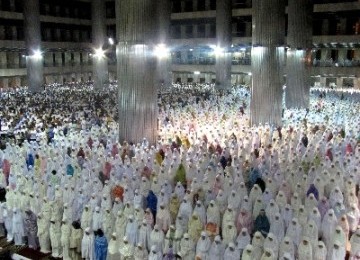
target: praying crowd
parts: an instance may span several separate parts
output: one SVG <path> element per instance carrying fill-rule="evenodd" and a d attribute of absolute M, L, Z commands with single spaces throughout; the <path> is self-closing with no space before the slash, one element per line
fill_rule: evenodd
<path fill-rule="evenodd" d="M 359 194 L 360 148 L 360 92 L 344 90 L 311 89 L 311 106 L 309 110 L 284 109 L 283 127 L 265 125 L 249 127 L 250 90 L 246 88 L 234 87 L 226 93 L 218 93 L 209 85 L 202 89 L 200 85 L 182 87 L 178 85 L 159 95 L 159 135 L 156 144 L 150 144 L 145 138 L 138 143 L 118 142 L 116 99 L 116 85 L 97 93 L 90 84 L 72 86 L 55 86 L 33 96 L 22 90 L 12 93 L 3 93 L 0 99 L 1 115 L 1 131 L 11 137 L 4 138 L 0 156 L 0 186 L 7 191 L 0 208 L 0 234 L 16 245 L 27 245 L 31 248 L 62 259 L 158 260 L 162 259 L 207 260 L 323 260 L 360 259 Z"/>

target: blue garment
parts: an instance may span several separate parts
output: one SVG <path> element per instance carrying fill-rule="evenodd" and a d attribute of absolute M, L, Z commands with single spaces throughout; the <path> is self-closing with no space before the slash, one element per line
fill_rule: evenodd
<path fill-rule="evenodd" d="M 67 175 L 69 176 L 73 176 L 74 174 L 74 169 L 72 165 L 70 163 L 68 166 L 67 164 L 66 171 Z"/>
<path fill-rule="evenodd" d="M 26 160 L 27 168 L 29 169 L 31 165 L 32 169 L 34 166 L 34 158 L 32 154 L 31 153 L 27 156 Z"/>
<path fill-rule="evenodd" d="M 152 190 L 150 190 L 148 195 L 146 199 L 147 204 L 147 208 L 149 208 L 151 210 L 154 217 L 155 219 L 157 208 L 157 198 L 155 194 L 154 194 Z"/>
<path fill-rule="evenodd" d="M 307 198 L 310 194 L 313 194 L 317 201 L 318 199 L 319 201 L 319 194 L 317 189 L 314 184 L 311 184 L 308 190 L 306 196 L 307 194 Z"/>
<path fill-rule="evenodd" d="M 249 180 L 250 182 L 250 188 L 252 188 L 255 184 L 258 179 L 261 178 L 261 174 L 259 170 L 255 168 L 252 168 L 250 172 Z"/>
<path fill-rule="evenodd" d="M 220 163 L 223 169 L 225 169 L 227 165 L 227 160 L 223 155 L 220 160 Z"/>
<path fill-rule="evenodd" d="M 256 229 L 253 231 L 257 232 L 258 231 L 262 233 L 262 235 L 266 237 L 270 230 L 270 224 L 268 219 L 266 215 L 258 215 L 255 221 L 254 228 Z"/>
<path fill-rule="evenodd" d="M 106 238 L 105 236 L 99 237 L 101 236 L 96 236 L 95 241 L 95 256 L 96 260 L 106 260 L 107 254 L 108 243 Z"/>

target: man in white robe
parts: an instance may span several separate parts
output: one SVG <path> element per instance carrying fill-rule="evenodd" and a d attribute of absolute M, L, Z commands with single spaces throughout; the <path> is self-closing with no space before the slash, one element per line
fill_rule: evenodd
<path fill-rule="evenodd" d="M 53 217 L 50 221 L 50 239 L 52 251 L 52 256 L 56 258 L 61 256 L 61 245 L 60 241 L 61 237 L 61 229 L 59 221 L 58 223 Z"/>
<path fill-rule="evenodd" d="M 100 207 L 96 207 L 92 217 L 92 230 L 97 231 L 95 230 L 102 229 L 102 225 L 103 219 L 102 215 L 103 215 L 100 210 Z"/>
<path fill-rule="evenodd" d="M 83 210 L 80 223 L 81 223 L 81 227 L 84 231 L 85 229 L 85 228 L 93 226 L 92 225 L 92 217 L 93 213 L 90 210 L 90 209 L 89 205 L 85 205 L 84 210 Z"/>
<path fill-rule="evenodd" d="M 85 230 L 82 240 L 81 245 L 81 251 L 82 259 L 89 260 L 95 260 L 95 254 L 94 241 L 94 237 L 92 233 L 91 235 L 91 231 L 89 227 L 88 226 Z"/>
<path fill-rule="evenodd" d="M 12 232 L 14 239 L 15 245 L 19 246 L 20 245 L 24 245 L 24 243 L 23 239 L 25 234 L 24 230 L 24 226 L 23 219 L 21 213 L 18 209 L 14 208 L 13 210 L 12 225 Z"/>
<path fill-rule="evenodd" d="M 61 232 L 61 236 L 60 240 L 62 248 L 62 256 L 64 260 L 71 260 L 70 255 L 69 248 L 70 250 L 70 244 L 71 228 L 70 223 L 68 223 L 67 219 L 63 219 L 62 221 Z"/>
<path fill-rule="evenodd" d="M 50 236 L 49 232 L 50 222 L 40 214 L 39 214 L 37 219 L 37 223 L 38 229 L 37 235 L 39 239 L 40 248 L 40 252 L 46 254 L 50 252 Z"/>
<path fill-rule="evenodd" d="M 119 244 L 116 233 L 112 233 L 110 240 L 108 244 L 107 257 L 108 260 L 115 260 L 120 259 Z"/>
<path fill-rule="evenodd" d="M 136 245 L 137 238 L 138 232 L 138 226 L 134 219 L 133 215 L 130 215 L 128 218 L 128 223 L 127 221 L 125 232 L 125 236 L 126 236 L 128 241 L 132 246 Z"/>
<path fill-rule="evenodd" d="M 134 252 L 134 247 L 130 242 L 127 237 L 126 235 L 123 239 L 122 244 L 121 242 L 119 250 L 120 254 L 120 259 L 130 259 Z"/>
<path fill-rule="evenodd" d="M 150 251 L 150 237 L 151 231 L 152 231 L 150 226 L 148 225 L 146 220 L 144 219 L 142 222 L 141 226 L 140 226 L 137 238 L 137 244 L 141 244 L 145 249 L 145 250 Z"/>

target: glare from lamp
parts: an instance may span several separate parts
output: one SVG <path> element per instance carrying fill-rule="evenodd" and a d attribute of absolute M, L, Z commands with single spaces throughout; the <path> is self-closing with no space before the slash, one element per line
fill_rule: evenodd
<path fill-rule="evenodd" d="M 216 56 L 222 55 L 224 52 L 225 51 L 224 48 L 220 48 L 222 47 L 212 45 L 211 47 L 213 50 L 213 54 Z"/>
<path fill-rule="evenodd" d="M 162 59 L 168 57 L 170 52 L 169 51 L 169 50 L 165 44 L 158 44 L 154 49 L 154 54 L 157 58 Z"/>
<path fill-rule="evenodd" d="M 39 50 L 34 50 L 33 55 L 31 57 L 38 60 L 42 59 L 42 52 Z"/>
<path fill-rule="evenodd" d="M 115 43 L 113 38 L 109 37 L 111 38 L 108 38 L 108 41 L 110 45 L 114 45 L 114 43 Z"/>
<path fill-rule="evenodd" d="M 252 76 L 252 72 L 249 72 L 248 75 L 251 76 Z"/>
<path fill-rule="evenodd" d="M 196 75 L 200 75 L 200 71 L 194 71 L 195 76 Z"/>
<path fill-rule="evenodd" d="M 95 49 L 95 52 L 93 56 L 99 59 L 102 58 L 106 57 L 105 56 L 105 51 L 101 48 L 97 48 L 99 49 Z"/>

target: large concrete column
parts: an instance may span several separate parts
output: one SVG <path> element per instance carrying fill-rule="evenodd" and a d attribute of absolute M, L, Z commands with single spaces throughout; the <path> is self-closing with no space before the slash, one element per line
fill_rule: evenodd
<path fill-rule="evenodd" d="M 158 4 L 157 5 L 157 29 L 158 27 L 157 36 L 157 42 L 158 46 L 156 47 L 158 52 L 156 74 L 156 83 L 159 89 L 166 89 L 170 87 L 172 82 L 171 77 L 171 57 L 169 49 L 171 13 L 171 2 L 167 0 L 157 0 Z"/>
<path fill-rule="evenodd" d="M 280 126 L 282 123 L 281 119 L 282 111 L 282 89 L 283 77 L 284 55 L 285 25 L 285 0 L 253 0 L 253 32 L 252 63 L 252 78 L 251 113 L 251 124 L 254 126 L 267 123 L 274 126 Z"/>
<path fill-rule="evenodd" d="M 95 48 L 95 52 L 100 49 L 104 51 L 105 44 L 107 40 L 106 31 L 106 18 L 105 5 L 105 1 L 101 0 L 92 0 L 92 38 L 93 48 Z M 93 55 L 93 70 L 94 88 L 101 90 L 108 81 L 108 65 L 107 60 L 105 55 Z"/>
<path fill-rule="evenodd" d="M 24 26 L 25 42 L 28 55 L 26 60 L 27 66 L 28 88 L 29 92 L 39 92 L 43 90 L 42 86 L 43 84 L 43 59 L 40 54 L 41 48 L 41 38 L 40 17 L 39 0 L 28 0 L 23 2 Z"/>
<path fill-rule="evenodd" d="M 289 46 L 287 53 L 287 73 L 286 96 L 286 108 L 308 108 L 310 104 L 310 81 L 312 58 L 311 59 L 312 39 L 312 24 L 313 4 L 313 0 L 289 0 L 288 5 L 288 30 L 287 43 Z"/>
<path fill-rule="evenodd" d="M 156 66 L 156 60 L 152 52 L 154 43 L 153 38 L 156 33 L 155 26 L 156 28 L 155 4 L 158 1 L 148 0 L 136 0 L 132 1 L 122 0 L 116 0 L 116 9 L 118 34 L 117 57 L 117 74 L 119 91 L 118 96 L 119 126 L 119 141 L 138 142 L 143 138 L 147 138 L 149 142 L 153 144 L 156 142 L 158 121 L 157 98 L 157 88 L 154 77 Z"/>
<path fill-rule="evenodd" d="M 217 44 L 215 52 L 216 56 L 216 67 L 215 65 L 216 73 L 216 87 L 219 89 L 227 89 L 231 87 L 231 53 L 229 52 L 232 42 L 232 22 L 232 0 L 217 0 L 216 21 L 216 30 Z"/>

